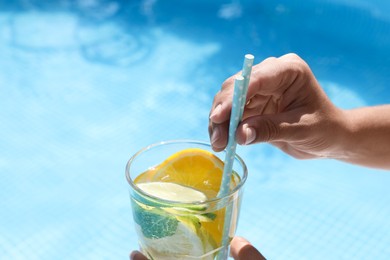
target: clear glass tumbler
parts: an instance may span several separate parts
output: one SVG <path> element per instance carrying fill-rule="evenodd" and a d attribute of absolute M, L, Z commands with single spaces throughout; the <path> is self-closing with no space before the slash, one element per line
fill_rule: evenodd
<path fill-rule="evenodd" d="M 141 251 L 150 259 L 221 259 L 220 251 L 227 252 L 230 240 L 234 237 L 237 224 L 244 184 L 247 178 L 247 169 L 245 164 L 239 156 L 235 156 L 234 160 L 230 192 L 224 197 L 217 197 L 216 187 L 219 189 L 221 175 L 204 172 L 200 172 L 199 168 L 223 168 L 223 163 L 225 152 L 215 153 L 207 142 L 189 140 L 177 140 L 158 143 L 143 148 L 130 158 L 126 167 L 126 177 L 129 184 L 130 197 L 135 227 Z M 182 160 L 177 164 L 178 158 L 182 155 L 181 151 L 188 151 L 203 155 L 211 155 L 216 164 L 198 167 L 197 163 L 204 163 L 200 160 Z M 178 176 L 175 172 L 178 168 L 185 169 L 187 173 L 186 177 Z M 190 198 L 198 198 L 203 195 L 202 200 L 197 199 L 192 202 Z M 172 172 L 169 174 L 164 173 L 164 169 Z M 161 191 L 165 196 L 159 195 Z"/>

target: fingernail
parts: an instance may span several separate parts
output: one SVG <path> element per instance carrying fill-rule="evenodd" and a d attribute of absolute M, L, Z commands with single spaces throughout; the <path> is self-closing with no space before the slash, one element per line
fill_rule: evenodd
<path fill-rule="evenodd" d="M 253 142 L 256 138 L 256 132 L 254 128 L 250 127 L 247 125 L 244 126 L 246 138 L 245 145 L 247 145 Z"/>
<path fill-rule="evenodd" d="M 218 104 L 220 105 L 216 105 L 218 106 L 214 109 L 209 118 L 212 120 L 219 114 L 222 108 L 222 104 Z"/>
<path fill-rule="evenodd" d="M 212 134 L 211 140 L 211 144 L 215 147 L 215 143 L 219 140 L 220 136 L 220 132 L 219 127 L 215 127 Z"/>

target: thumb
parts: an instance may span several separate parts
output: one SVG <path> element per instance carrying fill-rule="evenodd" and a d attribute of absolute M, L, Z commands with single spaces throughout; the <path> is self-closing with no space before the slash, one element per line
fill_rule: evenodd
<path fill-rule="evenodd" d="M 265 260 L 266 258 L 254 247 L 245 239 L 241 237 L 234 237 L 232 241 L 231 240 L 230 252 L 231 256 L 236 260 Z"/>
<path fill-rule="evenodd" d="M 130 259 L 133 260 L 147 260 L 147 259 L 141 252 L 137 251 L 133 251 L 130 255 Z"/>
<path fill-rule="evenodd" d="M 241 145 L 246 145 L 254 143 L 262 142 L 279 141 L 288 139 L 291 140 L 299 130 L 302 126 L 302 124 L 299 124 L 300 118 L 296 113 L 280 113 L 282 114 L 266 115 L 256 116 L 248 118 L 241 122 L 237 129 L 236 134 L 237 143 Z"/>

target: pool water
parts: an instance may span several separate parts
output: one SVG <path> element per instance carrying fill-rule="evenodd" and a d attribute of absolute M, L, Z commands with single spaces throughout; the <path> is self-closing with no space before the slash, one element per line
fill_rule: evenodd
<path fill-rule="evenodd" d="M 256 63 L 269 56 L 278 56 L 294 51 L 307 61 L 330 98 L 339 106 L 347 109 L 362 106 L 389 103 L 390 61 L 390 1 L 344 0 L 278 1 L 160 1 L 156 0 L 128 1 L 77 0 L 47 1 L 30 0 L 26 1 L 0 1 L 0 206 L 0 259 L 128 259 L 129 252 L 138 247 L 131 212 L 124 167 L 130 156 L 142 147 L 162 140 L 187 138 L 207 140 L 208 113 L 214 95 L 226 78 L 241 69 L 244 54 L 253 53 Z M 390 255 L 390 207 L 389 172 L 365 168 L 330 160 L 297 161 L 266 144 L 237 148 L 249 168 L 237 234 L 246 237 L 269 259 L 388 259 Z"/>

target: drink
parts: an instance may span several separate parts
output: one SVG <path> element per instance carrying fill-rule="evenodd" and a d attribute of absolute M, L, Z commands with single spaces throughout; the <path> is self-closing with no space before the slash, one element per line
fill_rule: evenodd
<path fill-rule="evenodd" d="M 241 188 L 246 178 L 246 168 L 241 159 L 237 157 L 237 169 L 233 172 L 230 184 L 231 193 L 223 198 L 217 198 L 223 170 L 223 163 L 220 158 L 213 154 L 207 144 L 188 141 L 175 141 L 177 142 L 164 143 L 149 147 L 134 156 L 129 162 L 127 169 L 127 175 L 131 186 L 130 190 L 134 221 L 142 252 L 151 259 L 214 259 L 218 252 L 223 249 L 222 240 L 223 235 L 233 237 L 236 227 L 242 190 Z M 228 233 L 224 234 L 224 230 L 226 209 L 231 210 L 231 220 L 228 226 Z M 142 165 L 147 166 L 142 170 Z"/>

